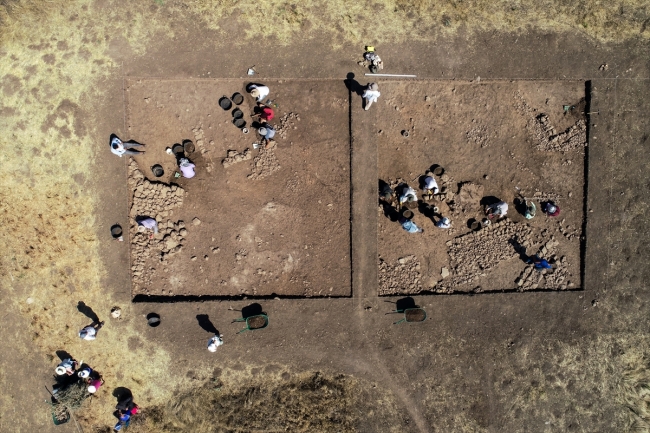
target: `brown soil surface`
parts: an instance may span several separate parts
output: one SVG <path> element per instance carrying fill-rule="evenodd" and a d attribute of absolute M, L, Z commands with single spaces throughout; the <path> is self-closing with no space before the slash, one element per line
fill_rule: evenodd
<path fill-rule="evenodd" d="M 244 134 L 231 123 L 231 114 L 219 107 L 218 101 L 222 96 L 245 91 L 245 82 L 240 80 L 131 80 L 127 82 L 129 138 L 146 144 L 146 153 L 133 158 L 144 177 L 162 182 L 156 193 L 135 169 L 131 173 L 131 222 L 133 295 L 263 295 L 350 296 L 349 215 L 349 133 L 346 127 L 348 116 L 346 90 L 338 81 L 265 81 L 272 89 L 270 96 L 279 106 L 271 124 L 277 128 L 275 146 L 254 151 L 253 143 L 261 141 L 252 125 L 253 102 L 248 95 L 241 107 L 250 133 Z M 196 164 L 196 175 L 193 179 L 174 178 L 176 160 L 164 150 L 186 139 L 193 140 L 197 151 L 187 156 Z M 137 234 L 134 217 L 145 214 L 157 219 L 161 232 L 152 239 Z M 156 163 L 164 166 L 165 176 L 155 180 L 149 168 Z M 150 193 L 142 199 L 142 188 Z"/>
<path fill-rule="evenodd" d="M 246 320 L 250 329 L 258 329 L 264 327 L 266 323 L 266 319 L 264 317 L 260 316 L 255 316 Z"/>
<path fill-rule="evenodd" d="M 420 309 L 410 309 L 405 311 L 405 317 L 407 322 L 420 322 L 426 319 L 426 314 L 424 310 Z"/>
<path fill-rule="evenodd" d="M 425 232 L 412 234 L 401 229 L 393 209 L 380 204 L 378 208 L 379 293 L 383 295 L 401 293 L 410 294 L 428 291 L 439 293 L 545 289 L 558 290 L 580 287 L 580 248 L 583 214 L 584 165 L 586 138 L 584 120 L 578 107 L 584 107 L 585 82 L 393 82 L 382 84 L 380 89 L 385 96 L 378 105 L 380 124 L 376 131 L 379 148 L 379 178 L 395 187 L 403 182 L 419 191 L 420 180 L 432 166 L 438 165 L 446 169 L 441 176 L 435 176 L 442 194 L 420 203 L 413 220 Z M 482 200 L 491 197 L 506 201 L 509 205 L 507 217 L 477 232 L 470 232 L 471 221 L 484 219 Z M 532 267 L 519 258 L 522 251 L 527 255 L 537 254 L 556 264 L 553 274 L 531 274 Z M 535 219 L 527 220 L 517 209 L 516 201 L 521 195 L 536 204 L 537 212 Z M 560 217 L 548 218 L 541 210 L 541 204 L 550 198 L 561 207 Z M 452 220 L 451 229 L 440 229 L 433 225 L 442 215 Z M 563 104 L 576 107 L 565 114 Z M 402 130 L 411 131 L 408 137 L 403 137 Z M 439 207 L 436 215 L 431 206 Z"/>

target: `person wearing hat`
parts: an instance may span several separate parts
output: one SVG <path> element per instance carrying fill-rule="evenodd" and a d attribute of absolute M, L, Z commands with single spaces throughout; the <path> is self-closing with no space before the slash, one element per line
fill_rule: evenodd
<path fill-rule="evenodd" d="M 92 324 L 83 328 L 79 333 L 79 337 L 85 340 L 91 341 L 96 339 L 96 335 L 99 330 L 103 326 L 104 322 L 95 322 Z"/>
<path fill-rule="evenodd" d="M 486 215 L 490 218 L 498 218 L 505 217 L 507 213 L 508 209 L 508 205 L 505 201 L 501 201 L 488 206 L 487 206 L 485 211 Z"/>
<path fill-rule="evenodd" d="M 66 375 L 70 376 L 74 374 L 75 370 L 79 365 L 77 361 L 71 358 L 66 358 L 61 361 L 56 368 L 55 371 L 59 376 Z"/>
<path fill-rule="evenodd" d="M 207 349 L 211 352 L 216 352 L 217 348 L 222 345 L 223 345 L 223 340 L 221 335 L 215 334 L 208 342 Z"/>
<path fill-rule="evenodd" d="M 261 141 L 265 148 L 269 147 L 272 140 L 276 133 L 275 129 L 270 125 L 266 124 L 265 124 L 257 130 L 262 139 Z"/>
<path fill-rule="evenodd" d="M 150 217 L 146 217 L 136 217 L 136 221 L 138 225 L 138 232 L 144 233 L 148 230 L 152 230 L 154 232 L 148 237 L 153 238 L 153 234 L 158 234 L 158 225 L 156 220 Z"/>
<path fill-rule="evenodd" d="M 560 213 L 560 208 L 554 203 L 550 201 L 545 204 L 544 209 L 545 214 L 550 217 L 555 217 L 559 215 Z"/>
<path fill-rule="evenodd" d="M 375 83 L 369 83 L 366 88 L 362 96 L 364 98 L 365 104 L 364 110 L 368 110 L 372 104 L 372 103 L 376 102 L 381 93 L 378 90 L 378 85 Z"/>
<path fill-rule="evenodd" d="M 446 217 L 442 217 L 439 221 L 435 223 L 435 226 L 442 229 L 448 229 L 451 227 L 451 223 L 450 219 Z"/>
<path fill-rule="evenodd" d="M 186 178 L 193 178 L 195 175 L 195 164 L 191 163 L 188 158 L 181 158 L 179 161 L 179 167 L 183 177 Z"/>
<path fill-rule="evenodd" d="M 139 155 L 145 151 L 132 150 L 132 148 L 137 147 L 143 147 L 144 145 L 139 143 L 133 142 L 122 142 L 117 136 L 113 135 L 110 142 L 111 152 L 121 157 L 126 154 L 127 155 Z"/>
<path fill-rule="evenodd" d="M 417 194 L 415 190 L 411 187 L 407 186 L 403 189 L 402 193 L 399 198 L 399 204 L 401 205 L 408 202 L 412 202 L 417 201 Z"/>
<path fill-rule="evenodd" d="M 404 230 L 410 233 L 423 233 L 423 229 L 417 226 L 414 222 L 407 218 L 403 216 L 399 217 L 399 221 L 401 225 Z"/>
<path fill-rule="evenodd" d="M 439 188 L 437 183 L 435 179 L 432 175 L 427 175 L 429 176 L 426 176 L 423 182 L 423 191 L 424 195 L 431 197 L 433 195 L 438 193 L 439 192 Z"/>
<path fill-rule="evenodd" d="M 379 193 L 380 198 L 385 202 L 389 204 L 391 204 L 393 200 L 393 196 L 394 192 L 387 183 L 382 183 Z"/>
<path fill-rule="evenodd" d="M 267 86 L 256 84 L 250 84 L 247 88 L 248 92 L 259 102 L 263 101 L 269 94 L 271 90 Z"/>
<path fill-rule="evenodd" d="M 96 393 L 96 392 L 104 383 L 104 382 L 103 378 L 99 377 L 99 378 L 90 379 L 88 383 L 90 385 L 87 387 L 87 391 L 92 394 Z"/>

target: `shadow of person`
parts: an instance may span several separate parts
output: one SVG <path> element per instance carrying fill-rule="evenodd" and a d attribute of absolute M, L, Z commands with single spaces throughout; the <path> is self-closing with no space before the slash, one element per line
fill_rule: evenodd
<path fill-rule="evenodd" d="M 401 311 L 412 308 L 417 308 L 414 298 L 413 298 L 409 296 L 409 297 L 402 298 L 396 301 L 396 310 Z"/>
<path fill-rule="evenodd" d="M 262 314 L 264 314 L 263 311 L 262 306 L 258 303 L 253 303 L 241 309 L 242 317 L 245 319 L 254 316 Z"/>
<path fill-rule="evenodd" d="M 515 208 L 516 212 L 524 216 L 526 215 L 527 209 L 526 201 L 520 198 L 516 198 L 514 201 Z"/>
<path fill-rule="evenodd" d="M 502 201 L 498 198 L 494 196 L 484 196 L 480 201 L 480 205 L 483 206 L 489 206 L 500 202 Z"/>
<path fill-rule="evenodd" d="M 218 336 L 219 332 L 214 325 L 210 320 L 208 315 L 206 314 L 197 314 L 196 318 L 200 327 L 206 331 L 212 334 L 217 334 Z"/>
<path fill-rule="evenodd" d="M 59 350 L 55 351 L 56 354 L 62 362 L 65 359 L 74 359 L 74 357 L 68 352 L 64 350 Z"/>
<path fill-rule="evenodd" d="M 93 323 L 97 323 L 100 321 L 98 315 L 93 311 L 91 307 L 87 306 L 83 301 L 79 301 L 77 305 L 77 310 L 93 321 Z"/>
<path fill-rule="evenodd" d="M 527 248 L 518 241 L 520 240 L 515 237 L 516 238 L 513 238 L 508 241 L 519 255 L 519 258 L 525 263 L 529 263 L 530 259 L 533 256 L 528 256 L 527 253 Z"/>
<path fill-rule="evenodd" d="M 344 81 L 346 87 L 352 96 L 354 94 L 360 96 L 364 93 L 364 88 L 359 82 L 355 80 L 355 73 L 349 72 L 346 77 Z"/>
<path fill-rule="evenodd" d="M 117 400 L 118 404 L 123 403 L 128 401 L 129 402 L 133 400 L 133 395 L 130 389 L 129 389 L 125 387 L 117 387 L 113 390 L 112 394 Z"/>

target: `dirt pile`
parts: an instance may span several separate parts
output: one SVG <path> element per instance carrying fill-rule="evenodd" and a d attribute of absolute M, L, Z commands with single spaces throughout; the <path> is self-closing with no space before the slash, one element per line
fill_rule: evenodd
<path fill-rule="evenodd" d="M 267 149 L 261 148 L 259 154 L 254 158 L 252 172 L 249 176 L 248 174 L 248 179 L 257 180 L 264 178 L 270 175 L 281 168 L 281 167 L 273 149 Z"/>
<path fill-rule="evenodd" d="M 225 169 L 238 162 L 252 159 L 252 154 L 249 148 L 240 153 L 234 150 L 228 150 L 226 158 L 222 160 L 222 164 Z"/>
<path fill-rule="evenodd" d="M 173 213 L 172 209 L 182 205 L 185 192 L 180 186 L 148 181 L 144 176 L 133 159 L 131 159 L 128 170 L 129 176 L 128 183 L 133 192 L 130 211 L 131 223 L 130 227 L 131 251 L 131 270 L 134 285 L 151 285 L 151 270 L 144 265 L 148 258 L 160 253 L 160 259 L 164 261 L 167 257 L 180 251 L 187 233 L 184 222 L 179 220 L 175 222 L 167 218 Z M 151 231 L 139 232 L 135 217 L 144 216 L 154 217 L 157 221 L 159 233 L 150 238 Z"/>
<path fill-rule="evenodd" d="M 483 125 L 476 125 L 466 133 L 466 137 L 469 142 L 472 142 L 478 145 L 482 148 L 487 147 L 489 143 L 489 136 L 487 131 L 487 127 Z"/>
<path fill-rule="evenodd" d="M 506 219 L 495 223 L 477 232 L 473 232 L 456 238 L 447 242 L 451 268 L 449 278 L 444 278 L 434 287 L 434 291 L 441 293 L 453 293 L 456 286 L 469 284 L 473 281 L 486 274 L 501 263 L 518 255 L 513 243 L 517 243 L 524 246 L 530 246 L 532 239 L 532 230 L 528 225 L 518 224 Z"/>
<path fill-rule="evenodd" d="M 413 255 L 409 255 L 398 259 L 396 263 L 390 264 L 380 258 L 379 263 L 379 295 L 408 294 L 414 294 L 422 291 L 420 268 L 420 261 Z"/>

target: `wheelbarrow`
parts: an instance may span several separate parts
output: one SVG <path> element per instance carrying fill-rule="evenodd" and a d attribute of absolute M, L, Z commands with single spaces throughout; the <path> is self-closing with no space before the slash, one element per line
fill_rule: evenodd
<path fill-rule="evenodd" d="M 414 308 L 408 308 L 401 310 L 395 310 L 390 313 L 399 313 L 404 314 L 404 317 L 398 321 L 397 321 L 392 324 L 398 324 L 404 322 L 410 322 L 408 323 L 417 322 L 422 322 L 427 319 L 427 315 L 424 309 L 418 307 Z"/>
<path fill-rule="evenodd" d="M 244 318 L 235 319 L 233 322 L 246 322 L 246 328 L 240 330 L 237 334 L 247 331 L 251 330 L 251 331 L 264 328 L 268 326 L 268 316 L 264 314 L 260 314 Z"/>

